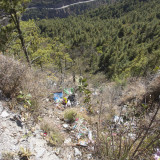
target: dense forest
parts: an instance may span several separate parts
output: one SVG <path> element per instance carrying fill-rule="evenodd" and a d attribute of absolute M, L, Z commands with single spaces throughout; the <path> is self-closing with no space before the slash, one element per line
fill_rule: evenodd
<path fill-rule="evenodd" d="M 146 0 L 140 1 L 136 0 L 132 1 L 126 0 L 113 5 L 103 6 L 97 9 L 80 16 L 73 16 L 63 19 L 58 19 L 42 20 L 36 21 L 39 27 L 43 36 L 53 38 L 57 37 L 60 41 L 62 43 L 68 46 L 68 52 L 73 60 L 75 61 L 79 60 L 85 67 L 85 71 L 93 73 L 100 71 L 104 71 L 108 78 L 124 77 L 133 76 L 144 75 L 149 72 L 153 72 L 159 68 L 160 60 L 160 10 L 159 12 L 160 4 L 160 0 Z"/>

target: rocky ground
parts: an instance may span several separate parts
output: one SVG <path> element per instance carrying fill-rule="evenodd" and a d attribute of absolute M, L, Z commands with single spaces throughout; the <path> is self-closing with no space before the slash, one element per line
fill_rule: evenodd
<path fill-rule="evenodd" d="M 15 113 L 9 110 L 7 106 L 5 101 L 0 101 L 0 160 L 11 160 L 9 159 L 19 160 L 20 158 L 20 153 L 21 153 L 27 149 L 31 152 L 32 156 L 29 158 L 32 160 L 76 160 L 89 159 L 93 159 L 92 155 L 90 150 L 85 149 L 85 153 L 84 154 L 84 149 L 85 147 L 72 142 L 75 137 L 73 136 L 74 132 L 75 131 L 71 131 L 71 134 L 67 132 L 66 131 L 68 126 L 64 122 L 60 120 L 59 114 L 55 115 L 53 112 L 52 108 L 48 109 L 45 110 L 44 114 L 44 118 L 48 119 L 49 121 L 53 121 L 56 127 L 58 127 L 64 136 L 65 137 L 63 145 L 51 147 L 47 144 L 46 137 L 44 136 L 39 124 L 34 124 L 31 120 L 26 123 L 19 115 L 18 113 Z M 46 114 L 49 113 L 51 114 Z"/>

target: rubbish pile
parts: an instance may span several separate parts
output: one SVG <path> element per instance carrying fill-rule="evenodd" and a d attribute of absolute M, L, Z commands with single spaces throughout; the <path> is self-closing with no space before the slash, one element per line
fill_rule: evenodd
<path fill-rule="evenodd" d="M 79 103 L 77 102 L 76 101 L 76 94 L 74 93 L 74 89 L 72 88 L 68 89 L 64 89 L 63 93 L 62 91 L 61 91 L 53 93 L 53 100 L 55 104 L 59 109 L 63 109 L 67 107 L 75 106 Z"/>
<path fill-rule="evenodd" d="M 93 135 L 92 132 L 87 123 L 84 119 L 78 118 L 77 118 L 74 123 L 68 124 L 67 123 L 63 124 L 63 126 L 65 130 L 70 132 L 71 137 L 70 139 L 67 139 L 66 138 L 65 143 L 72 143 L 70 142 L 73 140 L 75 145 L 80 146 L 86 147 L 90 147 L 92 144 L 92 147 L 94 143 L 93 139 Z M 72 137 L 72 139 L 71 141 L 71 139 Z"/>
<path fill-rule="evenodd" d="M 68 116 L 68 120 L 65 116 L 65 114 L 64 113 L 64 118 L 60 119 L 62 120 L 62 127 L 64 132 L 69 133 L 67 137 L 65 138 L 64 142 L 64 146 L 68 146 L 77 147 L 77 148 L 74 148 L 75 153 L 75 157 L 81 157 L 82 155 L 82 154 L 78 148 L 78 146 L 79 147 L 84 150 L 88 150 L 90 154 L 89 154 L 87 159 L 90 159 L 92 156 L 91 152 L 92 153 L 94 150 L 94 143 L 95 143 L 93 139 L 94 139 L 96 134 L 92 131 L 86 119 L 78 117 L 77 114 L 79 115 L 79 112 L 83 114 L 83 112 L 86 112 L 86 108 L 84 106 L 80 106 L 78 100 L 77 102 L 78 97 L 73 88 L 68 88 L 70 89 L 65 89 L 62 91 L 57 92 L 53 93 L 53 101 L 55 105 L 57 108 L 58 109 L 63 111 L 63 110 L 67 109 L 66 112 L 69 110 Z M 72 109 L 69 107 L 76 107 L 77 105 L 79 106 L 79 110 L 76 112 L 73 111 L 73 114 L 71 110 L 75 110 L 72 108 Z"/>

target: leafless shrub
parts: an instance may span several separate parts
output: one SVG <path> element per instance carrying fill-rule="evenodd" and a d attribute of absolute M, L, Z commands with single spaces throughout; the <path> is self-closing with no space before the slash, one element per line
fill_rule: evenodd
<path fill-rule="evenodd" d="M 0 90 L 2 90 L 3 94 L 8 97 L 11 98 L 15 96 L 20 90 L 22 86 L 22 79 L 25 75 L 26 69 L 26 67 L 17 61 L 13 60 L 12 58 L 6 57 L 2 55 L 0 55 Z"/>
<path fill-rule="evenodd" d="M 47 94 L 47 89 L 45 84 L 46 77 L 41 72 L 37 72 L 32 69 L 31 69 L 17 61 L 11 58 L 1 55 L 0 56 L 0 88 L 5 96 L 10 98 L 15 102 L 16 99 L 17 101 L 17 96 L 21 94 L 21 98 L 20 100 L 24 102 L 23 105 L 27 101 L 31 102 L 30 106 L 28 106 L 27 110 L 36 113 L 34 112 L 38 112 L 39 108 L 39 107 L 43 105 L 42 101 Z M 29 93 L 31 95 L 28 100 L 27 98 L 26 98 Z"/>

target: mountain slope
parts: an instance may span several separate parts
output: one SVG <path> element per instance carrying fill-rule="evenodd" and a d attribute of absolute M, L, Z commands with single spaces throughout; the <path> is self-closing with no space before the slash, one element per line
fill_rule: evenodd
<path fill-rule="evenodd" d="M 68 16 L 70 15 L 79 14 L 85 11 L 86 10 L 95 8 L 101 5 L 109 3 L 112 3 L 116 0 L 64 0 L 54 0 L 56 1 L 50 0 L 32 0 L 32 1 L 29 5 L 27 10 L 23 17 L 24 21 L 25 20 L 32 18 L 36 19 L 37 18 L 43 19 L 44 18 L 52 18 L 59 17 L 63 18 Z"/>
<path fill-rule="evenodd" d="M 160 0 L 154 0 L 132 1 L 132 4 L 129 0 L 125 0 L 115 5 L 111 5 L 102 7 L 95 10 L 87 13 L 82 16 L 74 17 L 70 17 L 66 19 L 44 20 L 38 22 L 42 34 L 52 37 L 57 37 L 64 43 L 70 47 L 69 52 L 73 59 L 77 59 L 80 55 L 82 66 L 88 66 L 83 70 L 92 72 L 99 71 L 104 71 L 109 78 L 123 77 L 142 75 L 152 72 L 156 70 L 160 64 L 160 20 L 160 14 L 159 10 L 160 6 Z"/>

